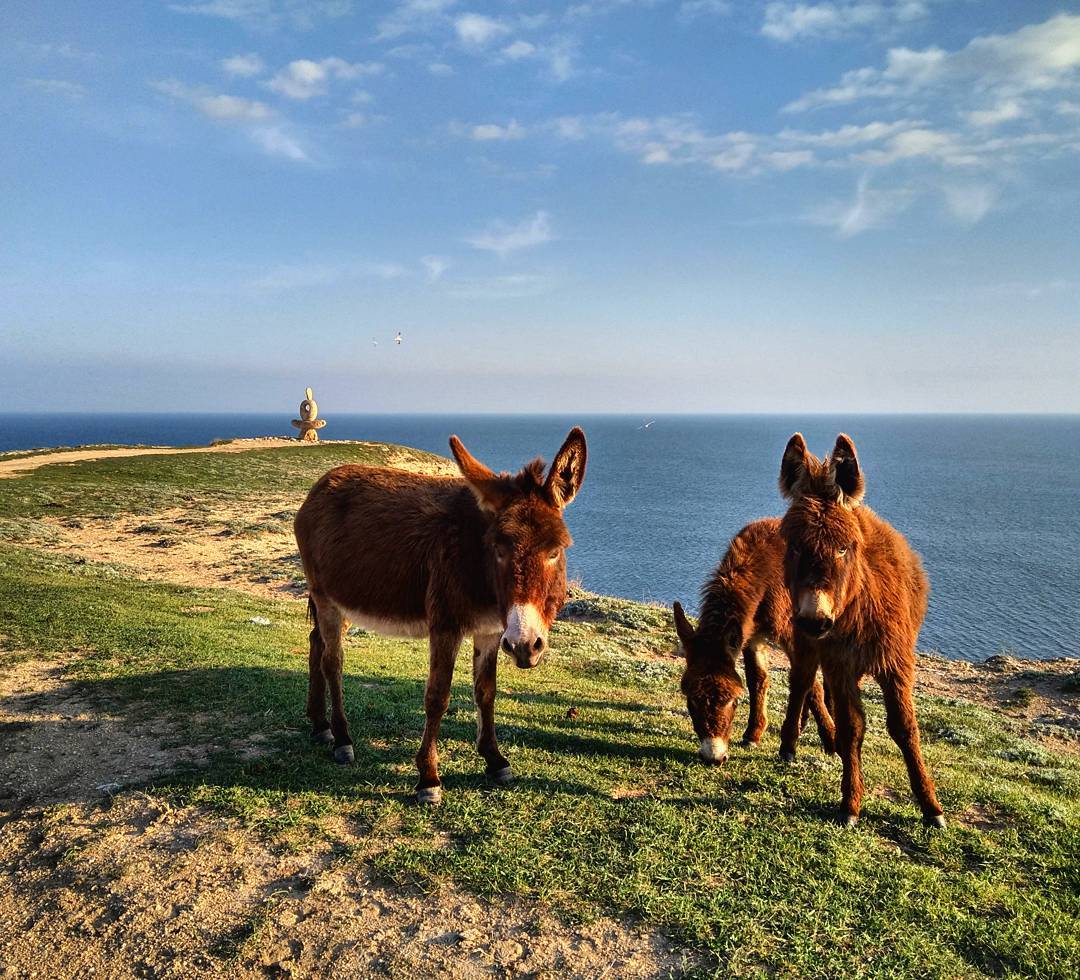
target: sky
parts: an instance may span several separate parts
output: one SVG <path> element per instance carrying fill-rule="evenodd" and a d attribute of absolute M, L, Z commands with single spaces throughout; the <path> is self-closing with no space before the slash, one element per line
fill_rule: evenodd
<path fill-rule="evenodd" d="M 0 381 L 10 411 L 291 411 L 309 384 L 325 412 L 1079 412 L 1080 398 L 1080 3 L 972 0 L 564 0 L 184 0 L 83 3 L 7 0 L 0 44 Z"/>

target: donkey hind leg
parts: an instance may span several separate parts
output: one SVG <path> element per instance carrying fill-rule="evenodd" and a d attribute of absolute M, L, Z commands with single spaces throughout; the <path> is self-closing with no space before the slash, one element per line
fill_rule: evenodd
<path fill-rule="evenodd" d="M 752 748 L 758 744 L 767 728 L 767 711 L 768 691 L 770 683 L 768 672 L 768 657 L 765 646 L 752 638 L 743 650 L 744 667 L 749 698 L 749 714 L 747 727 L 742 739 L 743 745 Z"/>
<path fill-rule="evenodd" d="M 864 789 L 861 768 L 861 753 L 865 728 L 865 717 L 857 678 L 830 673 L 826 678 L 834 697 L 837 748 L 843 762 L 841 823 L 847 827 L 854 827 L 858 821 Z"/>
<path fill-rule="evenodd" d="M 438 632 L 432 630 L 429 640 L 429 674 L 425 691 L 425 725 L 420 747 L 415 759 L 419 775 L 416 791 L 418 803 L 438 804 L 442 797 L 442 786 L 438 771 L 437 740 L 441 721 L 449 705 L 451 684 L 454 666 L 462 639 L 461 633 Z"/>
<path fill-rule="evenodd" d="M 496 679 L 500 634 L 474 637 L 473 669 L 474 697 L 477 709 L 477 750 L 486 762 L 486 772 L 497 784 L 506 785 L 512 782 L 513 774 L 510 764 L 498 747 L 494 723 L 494 705 L 496 690 Z"/>
<path fill-rule="evenodd" d="M 937 800 L 933 781 L 927 770 L 921 754 L 920 737 L 916 716 L 911 682 L 891 674 L 879 678 L 885 702 L 888 732 L 902 752 L 907 768 L 911 787 L 922 811 L 924 824 L 932 827 L 945 828 L 945 821 L 942 809 Z"/>
<path fill-rule="evenodd" d="M 309 681 L 306 710 L 306 715 L 312 724 L 311 739 L 317 743 L 328 745 L 333 743 L 333 736 L 326 714 L 326 703 L 327 685 L 322 666 L 324 646 L 318 623 L 318 615 L 313 602 L 309 606 L 314 622 L 309 638 Z"/>
<path fill-rule="evenodd" d="M 341 764 L 351 764 L 355 758 L 351 735 L 344 708 L 343 689 L 343 648 L 342 641 L 345 625 L 341 612 L 332 601 L 316 599 L 319 628 L 324 646 L 322 658 L 322 671 L 329 690 L 331 702 L 331 718 L 330 727 L 334 743 L 334 760 Z"/>
<path fill-rule="evenodd" d="M 804 707 L 809 693 L 814 684 L 818 667 L 818 661 L 816 657 L 807 652 L 801 652 L 797 655 L 790 654 L 789 695 L 785 717 L 781 730 L 780 758 L 786 762 L 794 761 L 797 742 L 802 729 Z"/>
<path fill-rule="evenodd" d="M 815 720 L 823 751 L 830 756 L 836 752 L 835 744 L 836 734 L 833 717 L 827 705 L 824 691 L 821 683 L 816 678 L 808 697 L 808 707 Z"/>

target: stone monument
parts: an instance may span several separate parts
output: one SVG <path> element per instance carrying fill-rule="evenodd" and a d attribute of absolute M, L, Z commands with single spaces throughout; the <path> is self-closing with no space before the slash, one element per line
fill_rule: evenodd
<path fill-rule="evenodd" d="M 300 430 L 299 441 L 318 442 L 318 430 L 325 426 L 326 420 L 317 418 L 318 406 L 314 399 L 312 390 L 309 386 L 306 390 L 306 398 L 301 402 L 299 413 L 301 418 L 292 420 L 292 425 Z"/>

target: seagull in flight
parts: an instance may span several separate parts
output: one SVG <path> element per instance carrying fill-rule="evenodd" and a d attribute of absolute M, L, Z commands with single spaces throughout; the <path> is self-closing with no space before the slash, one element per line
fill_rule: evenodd
<path fill-rule="evenodd" d="M 402 333 L 398 330 L 394 339 L 396 345 L 400 346 L 403 340 Z"/>
<path fill-rule="evenodd" d="M 655 419 L 646 422 L 637 428 L 640 430 L 646 430 L 650 428 L 654 423 Z"/>

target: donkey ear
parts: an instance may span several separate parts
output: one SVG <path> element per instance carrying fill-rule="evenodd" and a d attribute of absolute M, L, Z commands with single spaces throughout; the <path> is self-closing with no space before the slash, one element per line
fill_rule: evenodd
<path fill-rule="evenodd" d="M 473 493 L 482 510 L 495 511 L 506 502 L 507 496 L 505 482 L 488 467 L 470 454 L 456 435 L 450 435 L 449 444 L 460 471 Z"/>
<path fill-rule="evenodd" d="M 675 601 L 673 605 L 674 619 L 676 631 L 687 657 L 691 656 L 692 646 L 696 633 L 685 614 L 680 602 Z"/>
<path fill-rule="evenodd" d="M 574 427 L 555 456 L 543 488 L 553 504 L 561 509 L 571 502 L 579 491 L 584 479 L 587 460 L 587 451 L 585 435 L 581 428 Z"/>
<path fill-rule="evenodd" d="M 788 499 L 793 499 L 799 495 L 801 483 L 807 472 L 808 466 L 808 453 L 805 441 L 801 433 L 796 432 L 787 443 L 782 459 L 779 481 L 779 488 L 782 496 Z"/>
<path fill-rule="evenodd" d="M 838 436 L 829 461 L 829 475 L 841 493 L 841 503 L 852 508 L 859 506 L 865 491 L 865 480 L 858 461 L 854 444 L 848 436 L 842 433 Z"/>

